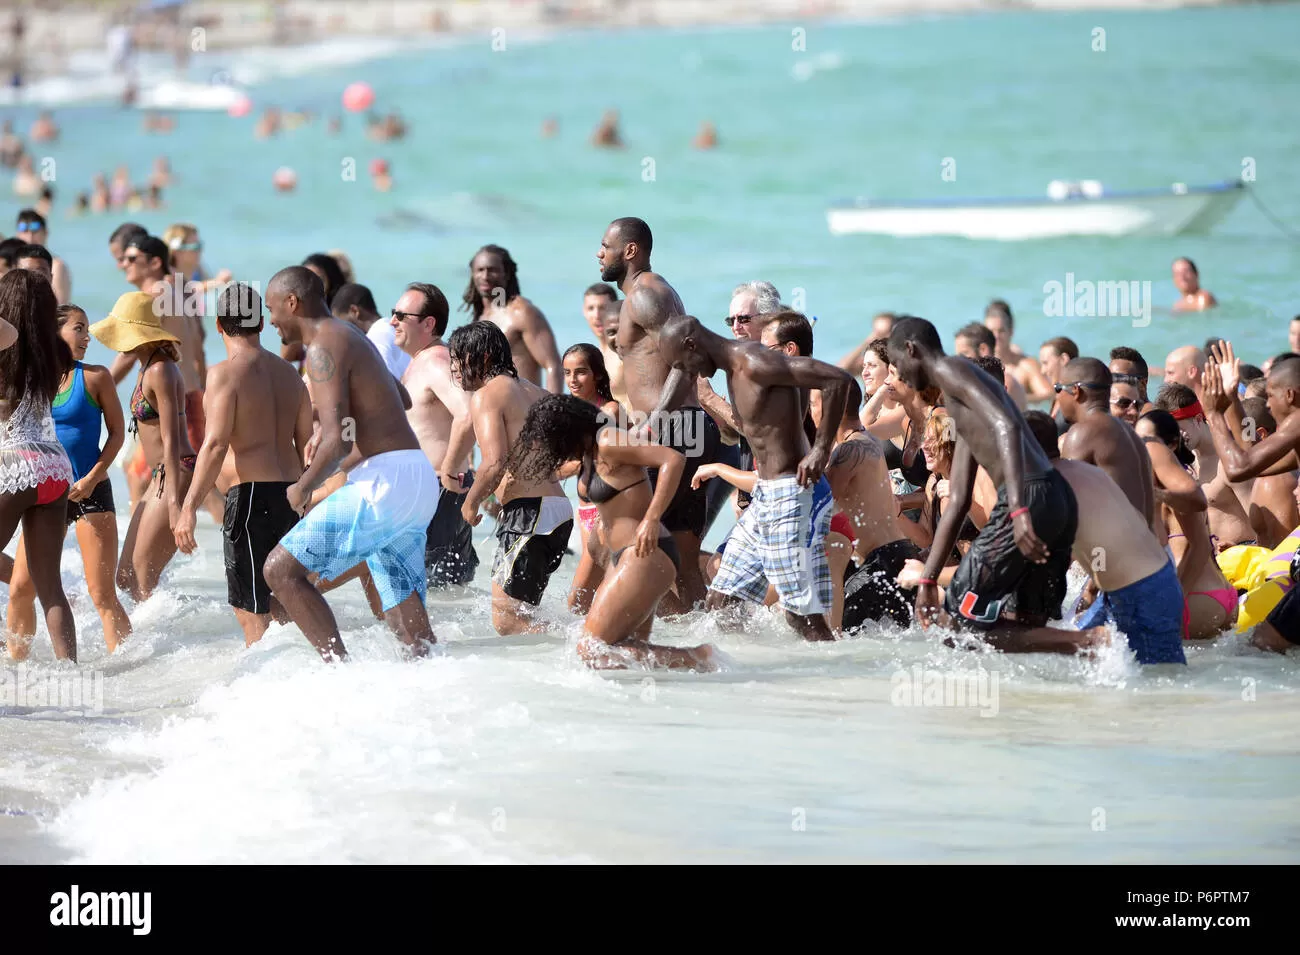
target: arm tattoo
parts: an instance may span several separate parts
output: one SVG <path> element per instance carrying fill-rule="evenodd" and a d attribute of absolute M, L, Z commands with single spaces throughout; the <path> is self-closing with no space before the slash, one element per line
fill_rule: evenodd
<path fill-rule="evenodd" d="M 332 377 L 335 371 L 335 362 L 330 353 L 322 347 L 314 344 L 308 351 L 306 365 L 310 379 L 318 382 L 327 380 Z"/>

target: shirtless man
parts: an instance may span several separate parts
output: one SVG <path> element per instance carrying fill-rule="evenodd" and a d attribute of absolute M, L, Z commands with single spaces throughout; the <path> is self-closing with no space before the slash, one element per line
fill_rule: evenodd
<path fill-rule="evenodd" d="M 126 222 L 115 228 L 108 241 L 108 251 L 119 271 L 125 271 L 126 265 L 123 259 L 127 241 L 136 234 L 148 234 L 146 229 L 140 224 L 132 222 Z"/>
<path fill-rule="evenodd" d="M 1025 418 L 1044 453 L 1070 485 L 1081 512 L 1090 518 L 1079 523 L 1072 549 L 1074 558 L 1089 574 L 1100 595 L 1074 622 L 1078 629 L 1087 630 L 1113 619 L 1141 664 L 1185 663 L 1181 632 L 1184 596 L 1171 558 L 1154 536 L 1144 530 L 1127 496 L 1103 469 L 1079 460 L 1060 460 L 1054 421 L 1042 412 L 1030 411 Z"/>
<path fill-rule="evenodd" d="M 595 283 L 586 289 L 583 298 L 583 316 L 595 338 L 595 343 L 600 347 L 610 381 L 613 397 L 622 405 L 626 405 L 626 390 L 622 360 L 606 332 L 608 325 L 606 317 L 613 314 L 616 328 L 619 306 L 618 293 L 613 287 L 605 283 Z"/>
<path fill-rule="evenodd" d="M 23 209 L 18 213 L 15 232 L 17 237 L 24 239 L 31 244 L 48 248 L 48 229 L 45 217 L 33 209 Z M 52 265 L 51 284 L 59 304 L 67 304 L 71 299 L 71 276 L 66 264 L 60 257 L 52 257 Z"/>
<path fill-rule="evenodd" d="M 536 384 L 542 384 L 542 371 L 546 372 L 545 387 L 552 393 L 563 393 L 564 379 L 561 360 L 551 328 L 541 311 L 520 293 L 516 264 L 506 249 L 495 245 L 486 245 L 479 250 L 469 264 L 471 276 L 463 297 L 462 309 L 472 312 L 472 321 L 487 320 L 498 326 L 510 343 L 515 366 L 523 377 Z"/>
<path fill-rule="evenodd" d="M 979 323 L 971 323 L 958 330 L 955 337 L 955 354 L 972 360 L 983 355 L 994 355 L 996 344 L 996 337 L 987 327 Z M 1024 388 L 1016 377 L 1004 369 L 1004 387 L 1018 408 L 1022 410 L 1027 407 L 1027 397 Z"/>
<path fill-rule="evenodd" d="M 921 557 L 921 549 L 906 536 L 900 524 L 883 443 L 862 426 L 859 414 L 861 391 L 855 380 L 851 380 L 843 418 L 825 475 L 840 512 L 846 515 L 857 537 L 858 568 L 844 582 L 842 629 L 849 632 L 869 620 L 892 619 L 897 625 L 908 627 L 912 621 L 911 605 L 895 581 L 907 560 Z"/>
<path fill-rule="evenodd" d="M 1082 461 L 1100 468 L 1120 487 L 1131 504 L 1154 530 L 1154 522 L 1158 519 L 1150 461 L 1144 443 L 1133 428 L 1110 414 L 1111 374 L 1105 365 L 1096 358 L 1080 357 L 1068 363 L 1062 373 L 1062 381 L 1054 386 L 1059 395 L 1060 410 L 1071 425 L 1059 447 L 1062 459 Z"/>
<path fill-rule="evenodd" d="M 1014 331 L 1014 320 L 1010 306 L 1003 300 L 994 300 L 987 306 L 983 323 L 995 336 L 994 355 L 1002 361 L 1005 370 L 1022 386 L 1028 402 L 1049 402 L 1053 400 L 1052 383 L 1046 378 L 1037 361 L 1012 343 Z"/>
<path fill-rule="evenodd" d="M 461 433 L 473 434 L 468 422 L 469 402 L 467 395 L 452 381 L 449 352 L 442 339 L 449 321 L 449 304 L 443 293 L 431 283 L 411 283 L 393 308 L 391 323 L 397 344 L 411 359 L 402 381 L 412 400 L 407 418 L 430 464 L 445 474 L 444 468 L 457 476 L 466 490 L 474 481 L 467 447 L 450 462 L 445 462 L 455 423 L 461 423 Z M 472 529 L 460 513 L 467 491 L 454 492 L 440 486 L 436 512 L 426 530 L 425 563 L 429 586 L 466 585 L 472 580 L 479 561 L 472 542 Z"/>
<path fill-rule="evenodd" d="M 664 278 L 650 270 L 652 235 L 646 222 L 631 217 L 614 220 L 605 231 L 597 257 L 603 280 L 617 282 L 624 294 L 617 345 L 624 364 L 629 404 L 656 433 L 659 442 L 686 455 L 686 467 L 673 502 L 661 520 L 672 534 L 681 559 L 676 586 L 681 609 L 690 610 L 707 596 L 699 563 L 700 544 L 708 528 L 708 481 L 699 488 L 691 488 L 694 472 L 701 464 L 718 462 L 721 452 L 721 435 L 715 420 L 699 406 L 696 376 L 672 366 L 659 350 L 659 332 L 669 318 L 686 314 L 680 298 Z M 657 473 L 650 471 L 652 483 Z"/>
<path fill-rule="evenodd" d="M 742 600 L 762 606 L 771 582 L 788 622 L 807 640 L 833 640 L 826 616 L 832 605 L 832 583 L 824 545 L 831 515 L 831 489 L 823 476 L 847 401 L 850 375 L 841 369 L 808 357 L 792 357 L 772 349 L 723 337 L 704 328 L 697 319 L 686 316 L 671 319 L 660 328 L 659 353 L 686 381 L 697 375 L 710 377 L 720 369 L 725 372 L 733 407 L 754 454 L 757 476 L 752 502 L 732 532 L 717 573 L 710 584 L 706 610 L 732 608 Z M 822 417 L 811 449 L 803 428 L 806 390 L 822 392 Z M 782 312 L 772 322 L 798 313 Z"/>
<path fill-rule="evenodd" d="M 1156 395 L 1155 406 L 1171 413 L 1178 422 L 1188 448 L 1196 455 L 1197 465 L 1196 479 L 1204 491 L 1207 500 L 1210 531 L 1217 552 L 1238 544 L 1255 543 L 1255 535 L 1246 509 L 1229 481 L 1226 471 L 1219 466 L 1219 460 L 1203 407 L 1190 387 L 1167 382 Z"/>
<path fill-rule="evenodd" d="M 266 583 L 326 662 L 347 658 L 336 620 L 324 598 L 308 578 L 313 572 L 326 582 L 366 562 L 387 623 L 415 656 L 425 655 L 435 639 L 424 605 L 426 578 L 423 559 L 427 528 L 436 507 L 437 478 L 407 420 L 403 390 L 360 330 L 331 316 L 320 279 L 304 266 L 293 266 L 276 273 L 268 285 L 266 299 L 272 322 L 284 342 L 306 345 L 306 362 L 321 429 L 320 441 L 307 471 L 286 491 L 290 507 L 302 514 L 314 491 L 343 465 L 348 483 L 314 506 L 274 549 L 264 564 Z"/>
<path fill-rule="evenodd" d="M 627 391 L 626 376 L 621 356 L 618 351 L 617 338 L 621 320 L 622 301 L 615 300 L 602 303 L 599 310 L 599 320 L 602 330 L 600 341 L 607 372 L 610 377 L 611 394 L 623 409 L 630 408 L 630 402 Z"/>
<path fill-rule="evenodd" d="M 1201 379 L 1206 366 L 1206 356 L 1202 348 L 1192 345 L 1176 348 L 1167 356 L 1164 369 L 1165 381 L 1190 387 L 1199 396 Z"/>
<path fill-rule="evenodd" d="M 246 284 L 227 285 L 217 299 L 216 326 L 229 358 L 210 369 L 205 397 L 208 427 L 174 533 L 178 548 L 188 555 L 196 549 L 194 534 L 197 509 L 215 487 L 225 495 L 223 528 L 224 558 L 229 600 L 249 646 L 261 639 L 273 616 L 283 624 L 290 618 L 271 592 L 262 570 L 266 559 L 284 535 L 298 522 L 299 516 L 288 503 L 287 491 L 303 474 L 305 449 L 312 434 L 312 409 L 307 390 L 293 366 L 261 346 L 260 335 L 264 325 L 260 295 Z"/>
<path fill-rule="evenodd" d="M 1172 311 L 1201 311 L 1214 307 L 1218 304 L 1213 294 L 1199 285 L 1199 273 L 1194 263 L 1188 258 L 1183 257 L 1175 260 L 1172 266 L 1172 277 L 1180 296 L 1172 307 Z"/>
<path fill-rule="evenodd" d="M 1067 482 L 1052 466 L 1007 393 L 967 361 L 944 355 L 937 330 L 926 320 L 907 316 L 896 323 L 889 345 L 890 360 L 903 384 L 919 392 L 936 385 L 943 390 L 946 411 L 954 423 L 956 439 L 949 480 L 949 507 L 942 513 L 917 591 L 915 610 L 921 626 L 958 624 L 984 632 L 984 637 L 998 649 L 1010 651 L 1047 651 L 1071 653 L 1098 640 L 1102 631 L 1072 633 L 1045 626 L 1048 620 L 1060 617 L 1078 518 L 1077 504 Z M 985 469 L 999 490 L 996 506 L 955 573 L 940 613 L 940 593 L 936 582 L 970 507 L 977 466 Z M 1003 610 L 1015 610 L 1015 621 L 1002 619 Z"/>
<path fill-rule="evenodd" d="M 1249 508 L 1249 518 L 1259 544 L 1271 550 L 1277 547 L 1300 523 L 1300 517 L 1295 496 L 1299 471 L 1289 470 L 1279 474 L 1262 474 L 1254 479 Z M 1266 398 L 1247 398 L 1241 402 L 1243 415 L 1242 437 L 1246 446 L 1257 443 L 1278 430 Z"/>
<path fill-rule="evenodd" d="M 449 340 L 451 374 L 459 387 L 469 394 L 469 415 L 482 458 L 478 474 L 461 507 L 466 523 L 476 527 L 483 518 L 478 509 L 494 491 L 501 508 L 496 520 L 497 549 L 492 568 L 492 623 L 500 635 L 544 632 L 544 625 L 532 618 L 548 584 L 563 559 L 574 526 L 572 506 L 554 475 L 542 480 L 516 479 L 505 467 L 532 405 L 548 394 L 543 388 L 517 375 L 508 341 L 495 323 L 477 322 L 456 328 Z M 448 487 L 455 461 L 447 459 L 443 468 L 443 484 Z M 461 452 L 461 447 L 450 447 L 448 457 Z"/>
<path fill-rule="evenodd" d="M 1133 387 L 1133 392 L 1125 391 L 1125 396 L 1138 399 L 1137 414 L 1142 414 L 1154 407 L 1148 398 L 1149 368 L 1141 353 L 1131 347 L 1118 346 L 1111 349 L 1109 355 L 1110 361 L 1108 367 L 1112 376 L 1112 392 L 1116 385 Z"/>

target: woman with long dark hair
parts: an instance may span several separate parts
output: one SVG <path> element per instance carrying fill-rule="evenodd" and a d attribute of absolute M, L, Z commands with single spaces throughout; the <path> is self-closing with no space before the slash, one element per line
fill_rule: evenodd
<path fill-rule="evenodd" d="M 597 505 L 611 552 L 611 572 L 598 589 L 584 624 L 585 637 L 579 646 L 580 656 L 593 668 L 620 669 L 633 662 L 654 668 L 710 670 L 713 647 L 673 648 L 651 644 L 648 639 L 658 603 L 675 581 L 680 559 L 672 537 L 660 520 L 675 493 L 685 466 L 685 456 L 671 448 L 633 440 L 627 432 L 611 425 L 601 411 L 591 403 L 569 395 L 551 395 L 532 405 L 510 456 L 507 471 L 518 479 L 538 480 L 554 473 L 568 462 L 579 462 L 579 492 Z M 656 486 L 651 488 L 646 468 L 659 468 Z"/>
<path fill-rule="evenodd" d="M 1160 510 L 1168 536 L 1168 545 L 1173 557 L 1186 600 L 1184 616 L 1184 638 L 1214 637 L 1236 621 L 1238 606 L 1237 593 L 1224 576 L 1217 562 L 1205 512 L 1187 513 L 1176 511 L 1166 503 L 1160 503 Z M 1177 420 L 1166 410 L 1154 409 L 1140 416 L 1136 426 L 1137 434 L 1144 439 L 1155 439 L 1170 449 L 1184 469 L 1190 471 L 1195 461 L 1194 453 L 1188 448 Z M 1157 478 L 1157 491 L 1164 490 Z"/>
<path fill-rule="evenodd" d="M 89 593 L 102 622 L 105 642 L 110 653 L 131 631 L 130 620 L 119 599 L 115 583 L 118 549 L 118 530 L 114 499 L 108 470 L 123 445 L 125 431 L 122 407 L 108 368 L 82 362 L 90 339 L 87 315 L 77 305 L 59 305 L 57 312 L 59 336 L 69 347 L 75 363 L 63 377 L 52 410 L 57 436 L 70 458 L 75 481 L 69 490 L 66 523 L 75 527 Z M 9 653 L 13 659 L 26 659 L 36 632 L 35 589 L 26 557 L 25 537 L 20 537 L 10 588 L 8 615 Z M 100 447 L 101 423 L 108 431 L 107 441 Z"/>
<path fill-rule="evenodd" d="M 196 458 L 185 427 L 185 384 L 179 365 L 179 339 L 162 328 L 161 320 L 153 310 L 154 297 L 140 291 L 121 295 L 109 316 L 91 327 L 91 334 L 114 352 L 133 353 L 142 367 L 130 401 L 131 427 L 143 447 L 152 477 L 141 501 L 132 514 L 118 566 L 117 585 L 139 602 L 151 596 L 165 568 L 177 550 L 173 529 L 180 516 L 181 506 L 193 475 Z"/>
<path fill-rule="evenodd" d="M 68 491 L 73 479 L 72 465 L 58 438 L 51 411 L 62 377 L 73 364 L 70 349 L 57 333 L 57 302 L 48 281 L 33 272 L 16 268 L 0 278 L 0 317 L 6 325 L 0 334 L 0 438 L 0 548 L 9 542 L 21 520 L 28 544 L 26 550 L 31 577 L 46 620 L 57 658 L 76 660 L 75 622 L 62 585 L 60 569 Z"/>
<path fill-rule="evenodd" d="M 580 493 L 577 513 L 580 528 L 579 539 L 581 547 L 578 567 L 575 573 L 568 599 L 569 608 L 580 615 L 589 611 L 593 597 L 603 578 L 608 561 L 608 548 L 603 544 L 597 507 Z M 622 421 L 622 409 L 612 396 L 611 383 L 600 348 L 587 343 L 578 343 L 565 350 L 562 361 L 568 393 L 597 407 L 613 422 Z M 558 475 L 563 479 L 577 474 L 577 464 L 573 463 L 568 472 Z"/>

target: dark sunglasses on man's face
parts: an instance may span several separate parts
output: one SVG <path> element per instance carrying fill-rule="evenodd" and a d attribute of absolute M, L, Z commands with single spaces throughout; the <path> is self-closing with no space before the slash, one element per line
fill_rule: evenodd
<path fill-rule="evenodd" d="M 400 321 L 409 319 L 420 320 L 423 316 L 418 313 L 413 313 L 400 311 L 395 308 L 391 310 L 391 317 L 399 320 Z"/>
<path fill-rule="evenodd" d="M 1142 384 L 1142 379 L 1136 375 L 1125 373 L 1112 373 L 1112 382 L 1116 383 L 1138 385 Z"/>
<path fill-rule="evenodd" d="M 726 325 L 730 328 L 737 324 L 744 326 L 750 323 L 754 316 L 748 315 L 735 315 L 729 316 L 725 319 Z"/>
<path fill-rule="evenodd" d="M 1054 385 L 1055 392 L 1059 394 L 1063 392 L 1077 388 L 1083 388 L 1097 390 L 1101 390 L 1105 387 L 1096 383 L 1082 382 L 1075 382 L 1073 383 L 1058 383 Z"/>
<path fill-rule="evenodd" d="M 119 257 L 119 262 L 127 264 L 133 264 L 141 256 L 138 254 L 129 254 L 125 253 Z"/>
<path fill-rule="evenodd" d="M 1126 397 L 1111 398 L 1111 405 L 1123 411 L 1125 411 L 1138 404 L 1137 399 Z"/>

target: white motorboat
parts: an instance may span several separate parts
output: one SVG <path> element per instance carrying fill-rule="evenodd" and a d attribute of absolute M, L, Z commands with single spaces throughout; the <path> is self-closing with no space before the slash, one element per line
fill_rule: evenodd
<path fill-rule="evenodd" d="M 1010 241 L 1075 236 L 1165 236 L 1207 231 L 1229 213 L 1244 193 L 1245 184 L 1239 180 L 1204 186 L 1175 185 L 1162 189 L 1109 191 L 1092 181 L 1077 184 L 1053 182 L 1045 198 L 962 199 L 958 198 L 894 202 L 860 199 L 836 203 L 827 212 L 831 234 L 877 234 L 904 237 L 927 236 L 953 236 Z"/>

